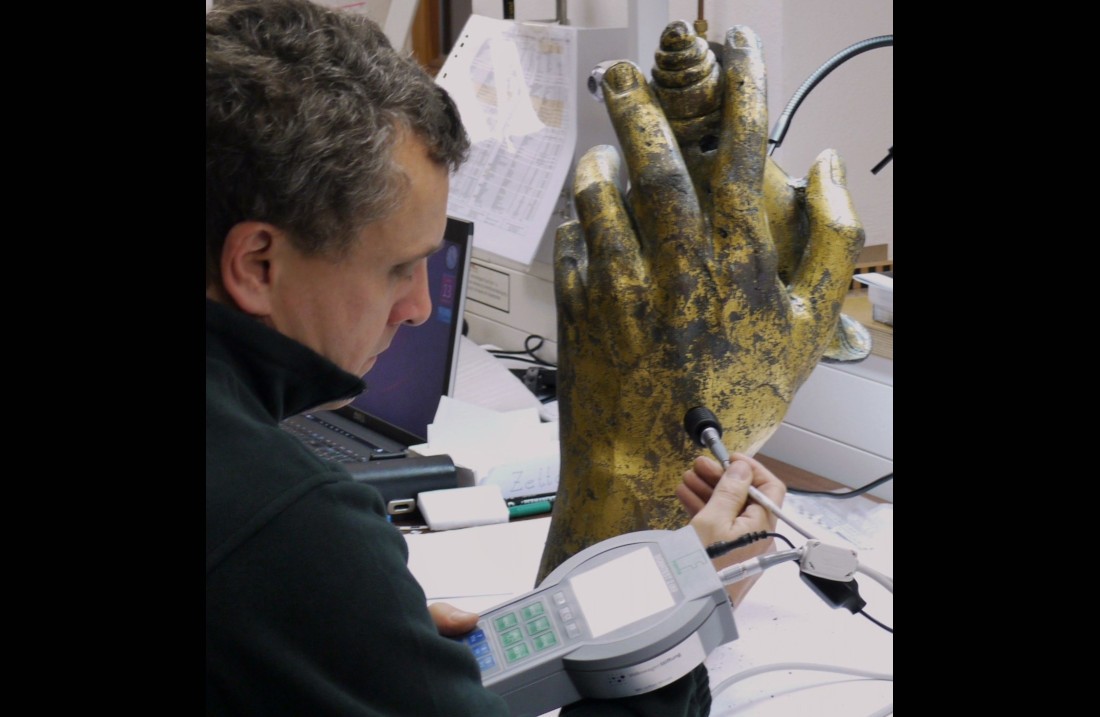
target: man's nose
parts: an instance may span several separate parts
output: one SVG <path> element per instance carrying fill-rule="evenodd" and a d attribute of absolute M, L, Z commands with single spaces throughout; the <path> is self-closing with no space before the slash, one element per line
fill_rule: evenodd
<path fill-rule="evenodd" d="M 407 296 L 402 302 L 401 310 L 405 314 L 400 323 L 416 326 L 423 324 L 431 316 L 432 306 L 427 273 L 427 262 L 423 261 L 416 270 L 414 278 L 414 285 Z"/>

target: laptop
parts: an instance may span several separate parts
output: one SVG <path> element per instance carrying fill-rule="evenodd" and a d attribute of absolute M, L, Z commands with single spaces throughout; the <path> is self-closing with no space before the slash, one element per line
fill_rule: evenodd
<path fill-rule="evenodd" d="M 387 350 L 380 355 L 371 371 L 364 378 L 368 388 L 349 405 L 335 410 L 301 414 L 284 420 L 280 427 L 294 434 L 322 458 L 348 464 L 388 458 L 405 458 L 409 446 L 427 442 L 427 427 L 433 420 L 442 396 L 453 396 L 473 243 L 473 222 L 448 217 L 441 250 L 428 258 L 428 279 L 432 305 L 432 315 L 422 326 L 401 326 Z"/>

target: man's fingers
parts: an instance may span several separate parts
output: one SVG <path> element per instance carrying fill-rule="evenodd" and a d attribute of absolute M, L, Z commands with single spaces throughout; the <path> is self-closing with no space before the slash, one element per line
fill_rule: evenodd
<path fill-rule="evenodd" d="M 721 464 L 715 459 L 705 455 L 701 455 L 695 458 L 693 466 L 695 473 L 708 482 L 709 485 L 713 487 L 719 481 L 725 470 Z"/>
<path fill-rule="evenodd" d="M 750 498 L 748 504 L 743 509 L 737 520 L 746 527 L 745 533 L 754 532 L 760 530 L 772 530 L 777 522 L 777 517 L 764 507 L 756 503 Z"/>
<path fill-rule="evenodd" d="M 685 484 L 683 483 L 677 485 L 674 491 L 676 496 L 684 507 L 689 516 L 694 516 L 699 513 L 706 503 L 700 496 Z"/>
<path fill-rule="evenodd" d="M 472 630 L 476 625 L 479 617 L 476 613 L 472 613 L 461 610 L 447 603 L 440 602 L 428 605 L 429 612 L 440 634 L 446 636 L 455 637 L 463 635 Z"/>
<path fill-rule="evenodd" d="M 731 454 L 731 460 L 742 461 L 748 464 L 752 470 L 752 485 L 777 505 L 781 506 L 786 494 L 786 485 L 765 466 L 753 457 L 740 453 Z"/>
<path fill-rule="evenodd" d="M 703 502 L 708 501 L 714 490 L 713 485 L 697 475 L 696 473 L 690 471 L 685 473 L 682 479 L 682 485 L 691 490 L 691 492 L 700 497 Z"/>
<path fill-rule="evenodd" d="M 722 523 L 732 523 L 741 512 L 745 504 L 752 477 L 752 469 L 747 463 L 740 461 L 734 461 L 726 470 L 716 486 L 710 498 L 699 514 L 702 519 Z"/>

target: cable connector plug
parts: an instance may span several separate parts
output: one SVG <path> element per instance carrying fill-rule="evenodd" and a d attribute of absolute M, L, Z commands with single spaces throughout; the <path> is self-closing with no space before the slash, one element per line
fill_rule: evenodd
<path fill-rule="evenodd" d="M 820 597 L 833 608 L 845 608 L 854 614 L 859 612 L 867 603 L 859 596 L 858 585 L 854 579 L 858 566 L 858 556 L 854 550 L 825 544 L 819 540 L 813 539 L 806 542 L 802 547 L 804 554 L 799 561 L 800 569 L 800 578 Z"/>
<path fill-rule="evenodd" d="M 803 550 L 801 548 L 765 554 L 722 569 L 717 574 L 720 581 L 723 585 L 729 585 L 760 574 L 769 568 L 784 562 L 795 561 L 801 557 Z"/>
<path fill-rule="evenodd" d="M 832 580 L 801 572 L 799 576 L 814 592 L 833 608 L 845 608 L 854 614 L 860 612 L 867 603 L 859 594 L 857 580 L 841 581 Z"/>
<path fill-rule="evenodd" d="M 707 546 L 706 551 L 708 557 L 713 558 L 719 557 L 733 550 L 750 544 L 768 537 L 768 531 L 757 531 L 742 536 L 732 541 L 720 541 Z"/>
<path fill-rule="evenodd" d="M 844 582 L 851 580 L 854 576 L 859 565 L 856 550 L 824 544 L 819 540 L 813 539 L 806 542 L 803 546 L 804 554 L 799 561 L 801 572 L 826 579 Z"/>

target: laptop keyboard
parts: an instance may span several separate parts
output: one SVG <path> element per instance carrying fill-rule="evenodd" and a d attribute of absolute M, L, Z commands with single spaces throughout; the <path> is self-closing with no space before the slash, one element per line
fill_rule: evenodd
<path fill-rule="evenodd" d="M 373 457 L 388 453 L 383 448 L 370 444 L 364 443 L 364 451 L 360 453 L 328 440 L 323 436 L 304 427 L 284 422 L 280 426 L 286 431 L 295 435 L 316 455 L 324 460 L 346 463 L 369 461 Z M 359 442 L 364 442 L 359 438 L 355 437 L 338 427 L 311 414 L 302 414 L 301 417 L 319 424 L 330 430 L 335 431 Z"/>

